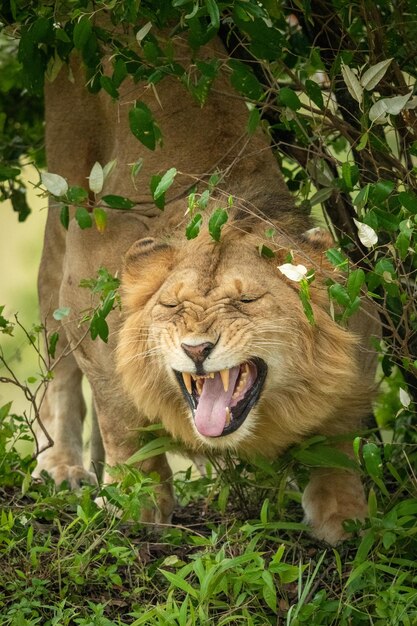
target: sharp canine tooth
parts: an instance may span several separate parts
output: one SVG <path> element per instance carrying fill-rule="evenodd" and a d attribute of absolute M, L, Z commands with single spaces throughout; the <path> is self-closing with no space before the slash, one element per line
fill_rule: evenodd
<path fill-rule="evenodd" d="M 232 418 L 231 413 L 229 407 L 226 407 L 226 416 L 225 425 L 228 426 L 229 426 L 230 423 Z"/>
<path fill-rule="evenodd" d="M 201 378 L 198 378 L 196 382 L 197 391 L 200 396 L 203 389 L 203 383 Z"/>
<path fill-rule="evenodd" d="M 192 389 L 191 374 L 187 372 L 182 372 L 182 375 L 185 386 L 187 390 L 190 395 L 192 394 Z"/>
<path fill-rule="evenodd" d="M 229 388 L 229 378 L 230 370 L 228 369 L 224 369 L 219 372 L 220 374 L 223 386 L 225 392 L 227 392 Z"/>

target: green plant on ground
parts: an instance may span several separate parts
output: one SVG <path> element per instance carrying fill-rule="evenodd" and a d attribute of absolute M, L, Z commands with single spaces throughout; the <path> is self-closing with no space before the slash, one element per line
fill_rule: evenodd
<path fill-rule="evenodd" d="M 301 480 L 308 467 L 296 458 L 310 449 L 308 464 L 327 463 L 322 444 L 315 442 L 288 452 L 275 468 L 259 463 L 252 465 L 229 458 L 221 479 L 212 468 L 204 479 L 192 479 L 190 472 L 177 476 L 177 490 L 183 505 L 177 509 L 173 526 L 157 529 L 137 523 L 138 503 L 153 497 L 149 478 L 142 478 L 127 465 L 121 484 L 102 490 L 112 504 L 122 507 L 123 517 L 116 516 L 114 507 L 99 509 L 94 500 L 96 489 L 84 486 L 78 493 L 58 489 L 50 482 L 28 481 L 24 458 L 19 469 L 13 448 L 14 434 L 7 428 L 11 418 L 3 410 L 1 435 L 5 461 L 0 467 L 2 509 L 0 524 L 0 553 L 3 561 L 0 576 L 0 624 L 63 624 L 277 624 L 360 624 L 364 623 L 413 625 L 417 620 L 416 563 L 417 543 L 416 531 L 417 497 L 413 465 L 416 457 L 393 445 L 365 442 L 360 453 L 361 470 L 368 483 L 370 518 L 362 525 L 350 523 L 353 538 L 335 549 L 315 544 L 301 520 L 300 494 L 287 479 L 273 485 L 272 474 L 286 466 L 289 475 Z M 13 486 L 7 480 L 11 462 L 15 463 Z"/>

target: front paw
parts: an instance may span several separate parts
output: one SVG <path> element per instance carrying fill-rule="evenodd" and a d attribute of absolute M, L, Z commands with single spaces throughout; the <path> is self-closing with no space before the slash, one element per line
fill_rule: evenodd
<path fill-rule="evenodd" d="M 88 484 L 97 485 L 97 479 L 94 473 L 90 472 L 80 465 L 59 464 L 48 468 L 38 467 L 35 475 L 39 476 L 42 471 L 46 471 L 58 487 L 65 482 L 68 483 L 69 488 L 73 490 L 77 489 L 82 486 L 82 484 Z"/>
<path fill-rule="evenodd" d="M 303 494 L 302 503 L 305 514 L 305 522 L 310 525 L 312 534 L 316 538 L 324 541 L 333 546 L 348 538 L 350 534 L 344 529 L 343 522 L 348 519 L 363 521 L 368 516 L 368 509 L 362 484 L 358 476 L 348 475 L 343 478 L 339 476 L 335 477 L 328 475 L 327 485 L 323 480 L 312 480 Z"/>

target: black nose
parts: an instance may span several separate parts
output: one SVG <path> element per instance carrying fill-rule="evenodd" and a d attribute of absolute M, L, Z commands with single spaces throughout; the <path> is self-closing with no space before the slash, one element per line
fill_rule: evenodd
<path fill-rule="evenodd" d="M 210 342 L 206 342 L 195 346 L 182 343 L 181 345 L 185 353 L 197 364 L 201 364 L 207 357 L 210 353 L 214 347 L 214 344 Z"/>

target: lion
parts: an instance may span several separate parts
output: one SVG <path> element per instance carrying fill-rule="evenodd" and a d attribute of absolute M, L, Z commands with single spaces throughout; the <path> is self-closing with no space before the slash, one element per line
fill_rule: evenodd
<path fill-rule="evenodd" d="M 272 460 L 293 444 L 313 435 L 344 435 L 359 429 L 370 412 L 374 386 L 375 358 L 368 339 L 378 331 L 370 313 L 362 310 L 350 320 L 348 329 L 337 324 L 331 316 L 325 280 L 334 273 L 322 254 L 329 244 L 328 234 L 308 235 L 309 220 L 296 209 L 267 140 L 261 131 L 247 135 L 248 108 L 231 87 L 225 64 L 203 108 L 194 102 L 177 80 L 168 76 L 154 88 L 124 80 L 118 103 L 102 92 L 93 96 L 86 89 L 83 65 L 74 54 L 70 68 L 64 66 L 56 79 L 45 87 L 47 169 L 66 178 L 73 185 L 83 186 L 94 162 L 107 163 L 117 158 L 119 164 L 106 183 L 105 192 L 133 198 L 137 204 L 131 211 L 108 210 L 107 230 L 81 229 L 74 218 L 74 207 L 67 232 L 60 223 L 57 203 L 50 203 L 39 276 L 40 314 L 50 334 L 58 328 L 52 314 L 57 307 L 70 307 L 71 315 L 59 326 L 61 350 L 41 410 L 41 421 L 54 443 L 48 448 L 43 430 L 38 428 L 39 454 L 36 476 L 46 470 L 58 485 L 66 480 L 73 489 L 85 480 L 94 481 L 96 476 L 83 465 L 82 426 L 86 410 L 81 387 L 83 375 L 91 385 L 97 422 L 92 441 L 92 462 L 101 462 L 103 447 L 109 468 L 126 462 L 140 447 L 140 429 L 157 422 L 191 453 L 232 451 L 246 459 L 261 454 Z M 363 486 L 356 472 L 327 468 L 313 470 L 302 500 L 305 516 L 314 536 L 334 545 L 346 536 L 342 522 L 347 518 L 365 519 L 367 509 Z M 109 315 L 109 342 L 91 341 L 79 319 L 91 306 L 91 294 L 79 286 L 82 279 L 93 277 L 103 265 L 111 274 L 122 273 L 121 311 L 115 310 Z M 220 172 L 220 183 L 204 211 L 207 216 L 233 198 L 229 219 L 217 242 L 210 235 L 205 221 L 197 238 L 186 240 L 187 198 L 191 188 L 201 194 L 213 172 Z M 136 99 L 145 103 L 159 122 L 164 146 L 152 151 L 141 145 L 128 129 L 128 109 Z M 144 519 L 168 524 L 175 504 L 171 481 L 171 470 L 164 454 L 140 464 L 144 472 L 156 471 L 161 477 L 155 511 L 146 513 Z M 314 323 L 308 320 L 299 297 L 299 283 L 287 278 L 280 269 L 291 253 L 293 261 L 317 272 L 310 289 Z M 155 206 L 148 185 L 150 176 L 175 166 L 179 173 L 168 193 L 164 213 Z M 205 58 L 227 59 L 221 43 L 214 40 L 199 53 Z M 276 234 L 267 243 L 274 251 L 273 259 L 259 253 L 271 226 Z M 140 182 L 132 181 L 128 165 L 143 158 Z M 177 35 L 172 45 L 185 57 L 186 43 Z M 189 57 L 189 73 L 192 81 L 193 62 Z M 106 471 L 104 481 L 113 480 Z"/>

